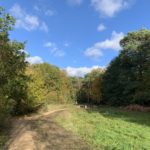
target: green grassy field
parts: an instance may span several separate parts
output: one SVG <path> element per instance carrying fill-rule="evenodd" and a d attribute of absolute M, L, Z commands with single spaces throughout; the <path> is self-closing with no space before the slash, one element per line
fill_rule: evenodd
<path fill-rule="evenodd" d="M 67 110 L 56 118 L 56 121 L 62 126 L 68 130 L 71 131 L 82 138 L 93 146 L 93 149 L 106 150 L 149 150 L 150 148 L 150 113 L 134 112 L 129 112 L 116 108 L 105 107 L 101 107 L 96 109 L 91 109 L 87 110 L 80 108 L 70 106 Z"/>

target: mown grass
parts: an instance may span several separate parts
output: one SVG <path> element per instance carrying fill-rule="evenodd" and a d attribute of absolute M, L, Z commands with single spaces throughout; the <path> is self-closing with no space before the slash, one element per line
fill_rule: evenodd
<path fill-rule="evenodd" d="M 66 112 L 63 113 L 56 118 L 56 121 L 61 125 L 68 130 L 69 130 L 81 137 L 86 141 L 91 144 L 94 148 L 94 149 L 105 150 L 149 150 L 150 148 L 150 113 L 134 112 L 129 112 L 116 108 L 106 107 L 102 107 L 95 109 L 90 109 L 86 110 L 81 108 L 73 107 L 73 106 L 68 108 Z"/>

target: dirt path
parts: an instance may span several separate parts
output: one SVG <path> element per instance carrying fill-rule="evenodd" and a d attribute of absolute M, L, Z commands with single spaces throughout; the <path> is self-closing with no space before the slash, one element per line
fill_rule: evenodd
<path fill-rule="evenodd" d="M 8 150 L 90 150 L 89 145 L 88 145 L 81 140 L 81 139 L 74 135 L 70 132 L 67 131 L 52 120 L 63 111 L 68 111 L 64 109 L 60 109 L 52 112 L 45 113 L 44 115 L 38 115 L 30 117 L 16 119 L 13 124 L 13 131 L 10 138 L 9 142 L 5 145 L 7 145 L 5 149 Z"/>

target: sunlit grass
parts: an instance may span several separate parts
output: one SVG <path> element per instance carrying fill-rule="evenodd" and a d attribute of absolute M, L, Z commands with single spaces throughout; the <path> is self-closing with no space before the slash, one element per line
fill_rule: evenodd
<path fill-rule="evenodd" d="M 56 118 L 56 121 L 65 128 L 73 132 L 81 137 L 86 141 L 95 147 L 95 149 L 100 149 L 113 150 L 111 149 L 120 150 L 149 150 L 150 148 L 150 114 L 148 113 L 134 112 L 130 112 L 124 111 L 120 109 L 107 107 L 103 107 L 96 109 L 91 109 L 87 110 L 79 108 L 73 107 L 72 107 L 67 110 L 69 111 L 63 113 Z"/>

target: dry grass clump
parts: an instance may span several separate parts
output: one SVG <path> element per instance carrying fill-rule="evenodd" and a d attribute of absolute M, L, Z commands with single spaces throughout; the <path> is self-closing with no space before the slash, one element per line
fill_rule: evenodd
<path fill-rule="evenodd" d="M 148 112 L 150 112 L 150 107 L 146 107 L 139 105 L 135 104 L 131 104 L 133 105 L 130 105 L 124 108 L 127 110 L 132 111 Z"/>

